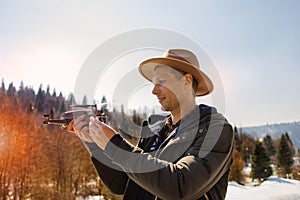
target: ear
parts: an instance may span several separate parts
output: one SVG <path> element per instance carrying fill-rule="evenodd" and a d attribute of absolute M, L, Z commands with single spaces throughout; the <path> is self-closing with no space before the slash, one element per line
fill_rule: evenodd
<path fill-rule="evenodd" d="M 192 88 L 193 82 L 193 76 L 190 74 L 185 74 L 184 76 L 187 84 L 189 84 Z"/>

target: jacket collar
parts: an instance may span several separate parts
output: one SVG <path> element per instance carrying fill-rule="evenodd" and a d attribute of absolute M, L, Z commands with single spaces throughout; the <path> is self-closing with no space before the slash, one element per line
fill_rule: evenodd
<path fill-rule="evenodd" d="M 217 110 L 213 107 L 204 104 L 200 104 L 200 105 L 195 107 L 191 112 L 186 115 L 180 120 L 180 124 L 178 128 L 178 131 L 186 128 L 191 126 L 194 127 L 194 125 L 199 125 L 200 120 L 207 119 L 207 117 L 213 114 L 217 114 Z M 156 114 L 154 115 L 149 116 L 148 121 L 150 130 L 154 133 L 157 134 L 161 131 L 166 124 L 168 119 L 169 116 L 170 118 L 170 114 L 167 114 L 159 115 Z"/>

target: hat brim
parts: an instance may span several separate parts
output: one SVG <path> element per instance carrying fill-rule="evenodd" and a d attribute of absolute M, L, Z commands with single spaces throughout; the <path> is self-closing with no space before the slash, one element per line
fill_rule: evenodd
<path fill-rule="evenodd" d="M 196 96 L 202 96 L 207 95 L 213 91 L 213 84 L 209 77 L 203 72 L 198 69 L 194 66 L 186 62 L 181 61 L 177 59 L 167 58 L 152 58 L 142 62 L 139 66 L 139 71 L 143 77 L 144 77 L 151 82 L 152 82 L 155 67 L 159 66 L 160 65 L 166 65 L 185 72 L 191 74 L 198 82 L 198 88 L 196 92 Z"/>

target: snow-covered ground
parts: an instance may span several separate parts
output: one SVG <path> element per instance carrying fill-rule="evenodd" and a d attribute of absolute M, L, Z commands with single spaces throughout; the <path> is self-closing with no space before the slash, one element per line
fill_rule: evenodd
<path fill-rule="evenodd" d="M 226 200 L 300 200 L 300 181 L 295 180 L 271 177 L 258 186 L 249 185 L 245 186 L 240 185 L 234 182 L 230 182 L 228 187 L 228 191 L 226 196 Z M 79 197 L 75 200 L 104 200 L 104 196 L 90 196 L 84 199 Z"/>
<path fill-rule="evenodd" d="M 228 191 L 226 196 L 226 200 L 300 200 L 300 181 L 271 177 L 265 181 L 259 186 L 253 186 L 249 185 L 245 186 L 240 185 L 234 182 L 229 183 Z"/>

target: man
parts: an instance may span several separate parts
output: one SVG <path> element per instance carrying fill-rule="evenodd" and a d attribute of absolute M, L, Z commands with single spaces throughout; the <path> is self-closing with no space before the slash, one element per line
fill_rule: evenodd
<path fill-rule="evenodd" d="M 233 138 L 232 127 L 222 115 L 218 113 L 215 108 L 201 104 L 197 107 L 194 97 L 208 95 L 213 89 L 213 85 L 211 81 L 199 68 L 197 57 L 190 51 L 183 49 L 171 49 L 166 52 L 163 57 L 147 59 L 139 65 L 139 71 L 145 78 L 154 84 L 152 92 L 158 99 L 162 110 L 171 112 L 169 116 L 162 116 L 154 115 L 149 117 L 148 121 L 143 123 L 140 140 L 137 146 L 133 146 L 112 128 L 92 117 L 89 123 L 85 121 L 83 115 L 69 125 L 69 131 L 74 133 L 83 140 L 90 152 L 95 167 L 101 179 L 112 193 L 124 195 L 124 199 L 132 200 L 163 199 L 224 199 L 227 191 L 229 171 L 232 160 Z"/>

